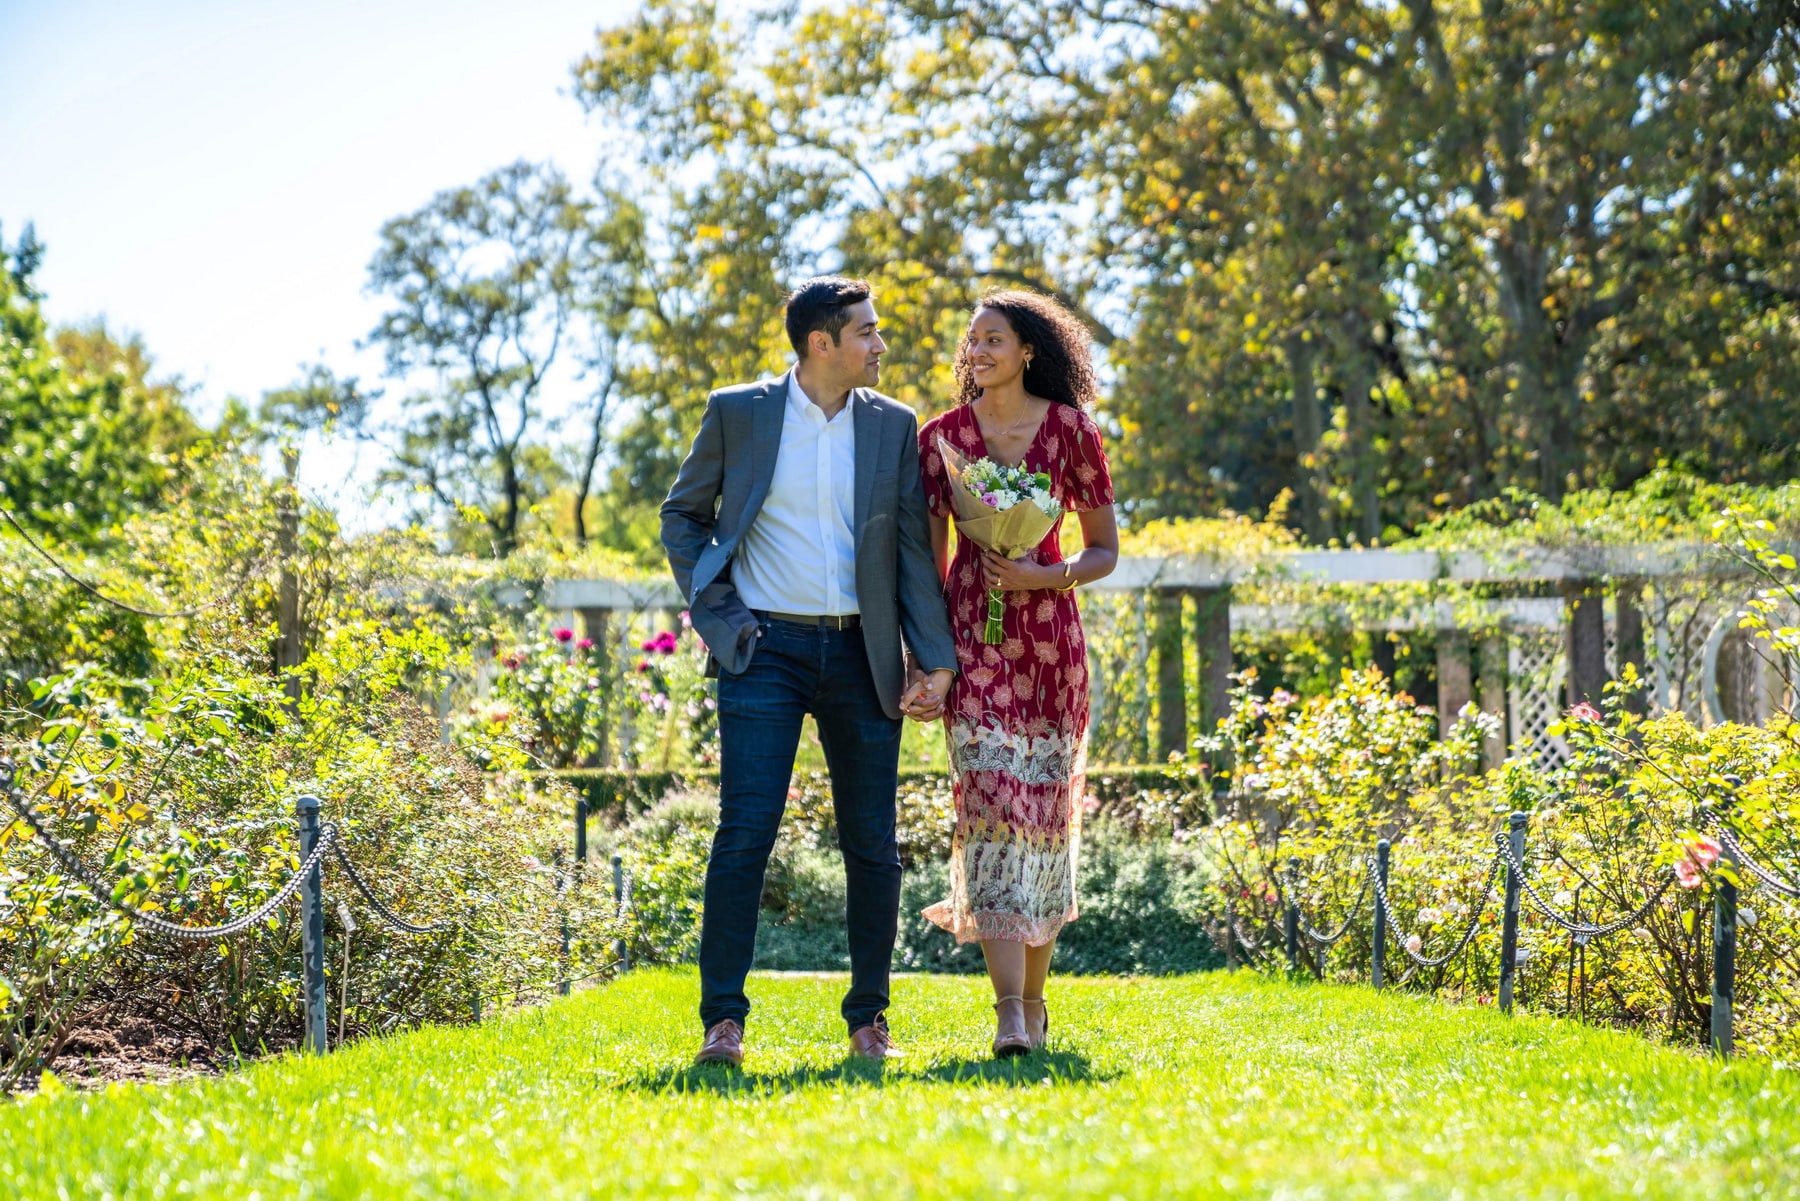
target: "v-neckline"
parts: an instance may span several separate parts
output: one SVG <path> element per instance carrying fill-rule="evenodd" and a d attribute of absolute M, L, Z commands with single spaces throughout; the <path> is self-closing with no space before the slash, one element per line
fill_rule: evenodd
<path fill-rule="evenodd" d="M 1053 401 L 1038 423 L 1020 458 L 1016 463 L 1006 464 L 993 455 L 971 402 L 967 407 L 971 423 L 982 448 L 983 456 L 1010 469 L 1022 467 L 1030 454 L 1036 447 L 1043 430 L 1048 425 L 1056 406 Z"/>

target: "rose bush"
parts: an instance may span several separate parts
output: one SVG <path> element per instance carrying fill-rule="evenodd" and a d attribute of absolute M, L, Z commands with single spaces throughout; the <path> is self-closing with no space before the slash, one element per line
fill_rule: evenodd
<path fill-rule="evenodd" d="M 1364 888 L 1368 859 L 1380 837 L 1392 841 L 1390 897 L 1398 923 L 1388 955 L 1390 981 L 1489 1002 L 1497 991 L 1500 914 L 1495 837 L 1512 811 L 1528 814 L 1527 871 L 1548 907 L 1578 923 L 1603 924 L 1645 908 L 1639 920 L 1609 938 L 1575 939 L 1526 900 L 1520 915 L 1519 1003 L 1704 1044 L 1710 1026 L 1712 889 L 1723 879 L 1738 884 L 1753 918 L 1739 932 L 1736 1014 L 1739 1043 L 1748 1049 L 1789 1056 L 1800 1049 L 1800 907 L 1728 864 L 1716 832 L 1723 819 L 1760 862 L 1795 865 L 1800 801 L 1800 727 L 1781 719 L 1764 729 L 1727 723 L 1699 730 L 1681 713 L 1645 720 L 1623 701 L 1636 685 L 1629 672 L 1601 706 L 1575 706 L 1558 729 L 1572 750 L 1566 766 L 1545 772 L 1518 758 L 1486 776 L 1471 774 L 1482 735 L 1479 721 L 1464 720 L 1440 743 L 1430 741 L 1431 716 L 1391 693 L 1378 673 L 1346 674 L 1334 695 L 1305 701 L 1258 696 L 1247 679 L 1220 737 L 1235 764 L 1231 794 L 1201 842 L 1220 870 L 1215 907 L 1235 915 L 1250 960 L 1278 968 L 1286 899 L 1298 899 L 1306 924 L 1322 931 L 1348 919 L 1348 932 L 1326 953 L 1303 938 L 1303 960 L 1317 974 L 1348 980 L 1368 979 L 1373 901 Z M 1441 967 L 1414 966 L 1401 949 L 1436 958 L 1451 950 L 1473 923 L 1468 950 Z"/>

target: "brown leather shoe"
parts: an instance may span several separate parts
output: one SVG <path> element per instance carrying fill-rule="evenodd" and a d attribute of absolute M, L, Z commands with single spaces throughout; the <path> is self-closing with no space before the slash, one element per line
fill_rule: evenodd
<path fill-rule="evenodd" d="M 888 1059 L 902 1057 L 903 1053 L 894 1046 L 888 1030 L 884 1024 L 878 1022 L 858 1029 L 850 1035 L 851 1055 L 856 1058 L 880 1064 Z"/>
<path fill-rule="evenodd" d="M 743 1027 L 736 1021 L 727 1019 L 719 1021 L 708 1028 L 702 1048 L 694 1060 L 696 1066 L 711 1064 L 723 1064 L 733 1067 L 740 1067 L 743 1059 Z"/>

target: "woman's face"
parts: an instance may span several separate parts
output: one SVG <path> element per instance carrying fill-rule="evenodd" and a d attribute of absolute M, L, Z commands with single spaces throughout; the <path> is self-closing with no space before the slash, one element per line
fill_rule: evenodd
<path fill-rule="evenodd" d="M 967 335 L 969 359 L 975 384 L 984 389 L 1007 384 L 1021 377 L 1030 351 L 1022 342 L 1006 317 L 998 310 L 981 308 L 976 311 Z"/>

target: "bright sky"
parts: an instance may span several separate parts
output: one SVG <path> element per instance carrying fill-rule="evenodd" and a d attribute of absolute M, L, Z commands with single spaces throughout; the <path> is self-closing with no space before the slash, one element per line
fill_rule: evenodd
<path fill-rule="evenodd" d="M 251 400 L 298 377 L 300 364 L 314 361 L 379 384 L 379 356 L 354 349 L 381 311 L 362 290 L 380 224 L 516 158 L 554 161 L 579 185 L 590 180 L 600 139 L 570 95 L 570 65 L 588 49 L 598 26 L 617 24 L 636 0 L 310 0 L 277 4 L 264 0 L 0 0 L 0 231 L 11 245 L 29 219 L 48 248 L 39 280 L 51 320 L 64 324 L 103 315 L 115 332 L 140 332 L 163 374 L 179 374 L 198 389 L 194 406 L 211 419 L 231 394 Z M 305 450 L 306 489 L 361 528 L 387 510 L 361 503 L 380 452 L 341 442 Z"/>

